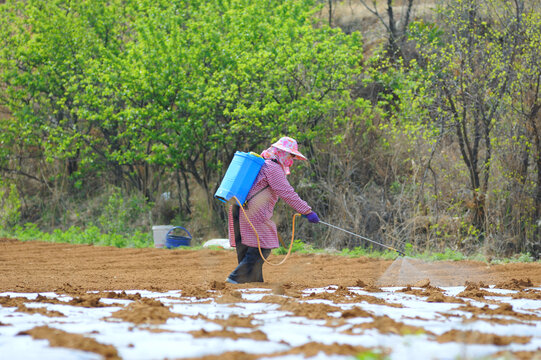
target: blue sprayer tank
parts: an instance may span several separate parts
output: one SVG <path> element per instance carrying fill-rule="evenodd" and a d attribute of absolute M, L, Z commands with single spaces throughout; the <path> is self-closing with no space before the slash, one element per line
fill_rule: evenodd
<path fill-rule="evenodd" d="M 265 161 L 262 157 L 254 153 L 248 153 L 237 151 L 234 156 L 217 191 L 214 196 L 221 201 L 226 202 L 230 200 L 235 195 L 242 205 L 243 204 L 259 172 Z"/>

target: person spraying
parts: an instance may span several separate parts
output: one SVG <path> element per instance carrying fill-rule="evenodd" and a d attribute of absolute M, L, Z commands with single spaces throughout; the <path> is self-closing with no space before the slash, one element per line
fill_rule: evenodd
<path fill-rule="evenodd" d="M 265 259 L 269 256 L 272 249 L 279 247 L 278 235 L 276 225 L 271 219 L 277 201 L 281 198 L 298 213 L 305 215 L 309 222 L 316 223 L 320 221 L 318 216 L 306 202 L 300 198 L 288 181 L 287 177 L 294 160 L 307 160 L 307 158 L 299 152 L 296 140 L 289 137 L 282 137 L 260 154 L 265 160 L 246 198 L 247 199 L 244 206 L 247 219 L 239 214 L 240 206 L 236 203 L 229 208 L 228 219 L 229 240 L 231 245 L 236 248 L 238 265 L 227 277 L 226 282 L 235 284 L 251 282 L 263 282 L 262 266 L 264 261 L 261 255 L 263 255 Z M 258 247 L 258 235 L 261 249 L 261 254 Z"/>

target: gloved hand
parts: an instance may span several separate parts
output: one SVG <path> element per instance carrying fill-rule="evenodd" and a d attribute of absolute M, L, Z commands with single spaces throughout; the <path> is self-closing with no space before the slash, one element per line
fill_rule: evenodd
<path fill-rule="evenodd" d="M 310 223 L 318 223 L 320 220 L 317 214 L 313 211 L 306 215 L 306 217 Z"/>

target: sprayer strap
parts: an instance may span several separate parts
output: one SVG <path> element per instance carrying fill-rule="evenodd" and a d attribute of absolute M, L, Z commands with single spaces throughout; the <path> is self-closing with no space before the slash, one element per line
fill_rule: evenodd
<path fill-rule="evenodd" d="M 248 208 L 248 202 L 252 199 L 258 195 L 263 191 L 267 189 L 267 188 L 271 186 L 268 183 L 266 186 L 261 189 L 245 201 L 244 206 L 247 210 Z M 269 159 L 272 161 L 278 164 L 280 163 L 275 159 Z"/>
<path fill-rule="evenodd" d="M 245 201 L 244 207 L 247 209 L 248 207 L 248 202 L 255 197 L 268 188 L 271 185 L 267 185 L 261 189 L 255 193 L 255 194 Z"/>

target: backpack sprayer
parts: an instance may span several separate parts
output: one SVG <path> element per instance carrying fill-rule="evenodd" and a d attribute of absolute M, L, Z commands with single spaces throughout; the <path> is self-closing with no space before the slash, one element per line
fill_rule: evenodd
<path fill-rule="evenodd" d="M 292 228 L 292 237 L 286 257 L 279 263 L 275 264 L 266 260 L 262 253 L 258 233 L 246 214 L 244 207 L 247 196 L 251 188 L 265 161 L 261 156 L 253 152 L 247 153 L 237 151 L 234 156 L 218 189 L 214 196 L 219 200 L 225 203 L 232 201 L 237 203 L 242 211 L 246 219 L 256 234 L 259 252 L 262 258 L 267 264 L 275 266 L 280 265 L 285 262 L 291 252 L 294 240 L 295 218 L 302 215 L 298 213 L 293 215 Z M 319 222 L 325 225 L 343 231 L 349 234 L 386 248 L 395 251 L 400 255 L 404 256 L 404 253 L 392 247 L 380 243 L 323 221 Z"/>

